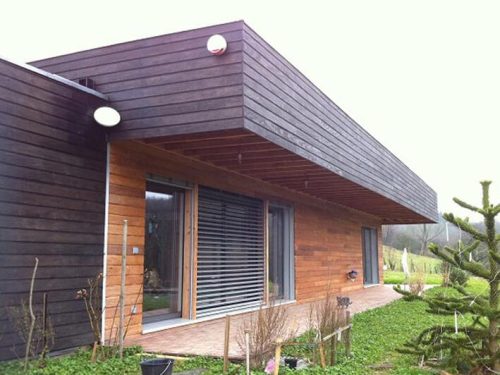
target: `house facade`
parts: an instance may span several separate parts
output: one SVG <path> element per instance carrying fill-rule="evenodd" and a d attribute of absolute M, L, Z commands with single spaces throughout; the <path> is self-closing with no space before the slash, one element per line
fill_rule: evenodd
<path fill-rule="evenodd" d="M 39 257 L 40 269 L 36 296 L 48 292 L 58 349 L 89 343 L 90 338 L 84 308 L 73 296 L 75 290 L 85 286 L 87 278 L 103 272 L 103 330 L 106 339 L 114 336 L 121 282 L 122 248 L 126 242 L 125 309 L 129 335 L 138 335 L 196 321 L 251 310 L 272 299 L 280 303 L 299 303 L 322 298 L 328 291 L 340 294 L 382 282 L 381 224 L 434 222 L 437 218 L 436 193 L 362 128 L 242 21 L 98 48 L 34 62 L 32 68 L 0 60 L 0 153 L 0 176 L 1 263 L 0 308 L 14 305 L 27 292 L 34 257 Z M 104 104 L 120 112 L 121 123 L 106 130 L 93 121 L 92 112 Z M 221 55 L 210 54 L 206 47 L 207 40 L 217 33 L 227 40 L 227 50 Z M 9 358 L 9 346 L 16 340 L 5 316 L 0 321 L 11 341 L 0 341 L 1 358 Z M 351 270 L 359 274 L 354 280 L 346 277 Z"/>

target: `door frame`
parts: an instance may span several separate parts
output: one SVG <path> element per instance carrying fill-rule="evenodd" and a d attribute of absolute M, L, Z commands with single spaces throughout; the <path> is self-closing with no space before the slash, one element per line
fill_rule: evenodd
<path fill-rule="evenodd" d="M 265 240 L 266 254 L 266 274 L 265 287 L 266 303 L 269 304 L 269 289 L 270 253 L 271 252 L 269 241 L 270 240 L 268 215 L 271 208 L 275 208 L 282 209 L 284 214 L 283 216 L 284 246 L 285 259 L 284 260 L 284 297 L 282 301 L 286 301 L 286 302 L 295 300 L 295 249 L 294 238 L 295 240 L 294 229 L 295 220 L 294 217 L 294 207 L 287 205 L 272 202 L 268 202 L 264 205 L 265 211 L 265 226 L 266 236 Z"/>
<path fill-rule="evenodd" d="M 180 271 L 181 275 L 180 279 L 181 297 L 180 305 L 181 313 L 180 319 L 194 319 L 195 303 L 195 299 L 193 298 L 195 286 L 195 254 L 196 234 L 195 213 L 197 209 L 196 200 L 197 190 L 197 186 L 191 183 L 147 173 L 145 178 L 145 182 L 149 181 L 184 190 L 184 196 L 182 218 L 182 224 L 183 228 L 182 233 L 183 246 L 181 250 L 181 254 Z M 143 327 L 149 323 L 142 323 Z M 142 252 L 144 257 L 145 251 Z M 163 321 L 168 323 L 168 320 Z"/>
<path fill-rule="evenodd" d="M 363 277 L 363 283 L 365 286 L 376 285 L 380 284 L 379 256 L 378 235 L 378 230 L 376 227 L 364 226 L 361 228 L 362 250 L 362 255 Z M 370 236 L 370 245 L 372 245 L 370 249 L 369 259 L 367 259 L 367 245 L 365 237 L 365 231 L 368 231 Z M 370 261 L 369 265 L 371 269 L 370 276 L 371 274 L 371 280 L 367 280 L 367 273 L 368 261 Z M 373 257 L 373 248 L 376 255 L 377 256 Z M 376 277 L 374 281 L 374 273 L 373 275 L 375 269 Z M 373 239 L 372 234 L 374 234 L 374 242 Z"/>

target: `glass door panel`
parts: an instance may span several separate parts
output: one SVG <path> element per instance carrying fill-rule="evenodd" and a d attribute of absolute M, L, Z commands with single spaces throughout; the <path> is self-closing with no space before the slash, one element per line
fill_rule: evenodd
<path fill-rule="evenodd" d="M 184 226 L 184 190 L 155 182 L 148 181 L 146 188 L 145 243 L 144 256 L 143 323 L 151 323 L 174 318 L 181 317 L 182 295 L 183 234 Z"/>
<path fill-rule="evenodd" d="M 269 279 L 268 283 L 269 291 L 269 295 L 271 299 L 280 300 L 285 299 L 285 266 L 286 262 L 285 249 L 284 213 L 284 209 L 277 207 L 270 207 L 268 215 L 269 235 Z"/>

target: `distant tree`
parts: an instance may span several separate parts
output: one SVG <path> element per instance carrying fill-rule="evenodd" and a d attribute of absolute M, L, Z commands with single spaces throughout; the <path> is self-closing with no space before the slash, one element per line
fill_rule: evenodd
<path fill-rule="evenodd" d="M 417 239 L 420 245 L 419 255 L 424 255 L 428 247 L 431 242 L 436 242 L 437 239 L 445 233 L 446 226 L 445 223 L 441 221 L 435 224 L 424 224 L 416 225 L 414 231 Z"/>
<path fill-rule="evenodd" d="M 482 186 L 483 193 L 482 200 L 482 207 L 476 207 L 454 197 L 454 202 L 466 209 L 480 214 L 483 218 L 483 230 L 479 230 L 466 219 L 459 218 L 449 213 L 443 215 L 444 219 L 470 235 L 475 240 L 470 244 L 466 245 L 460 240 L 457 247 L 430 245 L 429 250 L 446 263 L 487 281 L 489 285 L 489 295 L 474 295 L 457 283 L 452 285 L 459 295 L 416 296 L 398 287 L 394 288 L 408 300 L 421 299 L 428 303 L 430 313 L 446 315 L 458 314 L 469 317 L 460 327 L 453 325 L 439 325 L 431 327 L 425 330 L 414 340 L 405 344 L 405 348 L 399 351 L 417 354 L 427 359 L 437 357 L 442 352 L 448 352 L 448 358 L 456 364 L 468 365 L 470 372 L 476 374 L 500 373 L 499 330 L 500 317 L 498 288 L 500 279 L 500 254 L 499 250 L 500 236 L 496 231 L 495 217 L 500 213 L 500 204 L 494 205 L 490 203 L 489 194 L 490 181 L 483 181 Z M 487 249 L 488 259 L 484 264 L 471 259 L 469 255 L 482 244 Z"/>
<path fill-rule="evenodd" d="M 382 240 L 384 245 L 388 245 L 393 242 L 392 241 L 395 233 L 395 226 L 393 225 L 386 225 L 382 226 Z"/>
<path fill-rule="evenodd" d="M 395 237 L 392 243 L 394 248 L 402 250 L 402 249 L 407 248 L 411 252 L 415 253 L 417 248 L 419 248 L 419 243 L 412 232 L 409 226 L 402 226 L 398 229 L 398 233 Z"/>

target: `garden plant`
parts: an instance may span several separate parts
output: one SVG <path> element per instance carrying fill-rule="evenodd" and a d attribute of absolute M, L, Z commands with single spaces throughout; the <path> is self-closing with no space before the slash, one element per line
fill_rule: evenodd
<path fill-rule="evenodd" d="M 450 278 L 451 287 L 458 292 L 454 294 L 446 293 L 418 296 L 398 287 L 394 288 L 409 300 L 421 299 L 427 303 L 432 314 L 454 316 L 454 323 L 438 324 L 425 329 L 414 339 L 406 343 L 401 351 L 418 355 L 425 361 L 429 363 L 434 360 L 439 366 L 452 366 L 462 373 L 489 374 L 500 374 L 499 329 L 499 321 L 500 317 L 498 287 L 500 276 L 500 254 L 498 250 L 500 235 L 495 232 L 495 218 L 500 212 L 500 204 L 495 205 L 491 204 L 489 196 L 490 181 L 482 181 L 482 207 L 476 207 L 457 198 L 453 199 L 458 205 L 482 216 L 485 230 L 481 230 L 470 224 L 468 219 L 459 218 L 450 213 L 442 215 L 446 220 L 471 236 L 473 241 L 466 245 L 459 241 L 456 247 L 447 246 L 441 247 L 431 243 L 429 250 L 445 262 L 450 264 L 456 275 Z M 468 273 L 487 282 L 486 294 L 468 291 L 463 285 L 466 281 L 466 277 L 457 274 Z M 475 261 L 470 255 L 481 246 L 487 250 L 488 257 L 485 262 Z"/>

